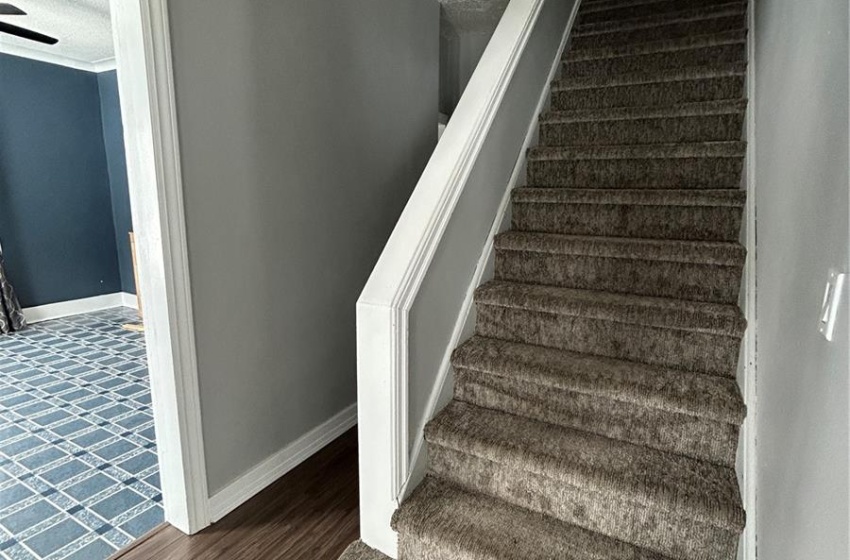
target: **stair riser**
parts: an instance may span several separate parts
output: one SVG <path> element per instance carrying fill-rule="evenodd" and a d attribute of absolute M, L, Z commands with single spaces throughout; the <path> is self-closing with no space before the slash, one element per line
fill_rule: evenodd
<path fill-rule="evenodd" d="M 603 493 L 571 485 L 565 482 L 456 451 L 431 443 L 429 447 L 430 470 L 435 475 L 468 490 L 482 493 L 521 507 L 542 513 L 593 531 L 682 560 L 734 560 L 737 547 L 738 535 L 701 521 L 687 518 L 677 511 L 672 512 L 627 500 L 619 492 Z"/>
<path fill-rule="evenodd" d="M 741 140 L 743 119 L 743 114 L 724 114 L 716 115 L 600 121 L 589 121 L 566 123 L 540 123 L 540 146 L 547 146 L 634 144 L 680 143 Z"/>
<path fill-rule="evenodd" d="M 696 102 L 712 101 L 737 98 L 743 95 L 745 81 L 743 74 L 711 78 L 640 84 L 618 85 L 607 87 L 579 89 L 553 90 L 552 97 L 552 111 L 562 111 L 578 109 L 591 109 L 616 107 L 665 106 Z"/>
<path fill-rule="evenodd" d="M 620 5 L 616 7 L 609 4 L 609 9 L 599 10 L 591 5 L 584 6 L 579 18 L 579 23 L 584 24 L 613 21 L 625 19 L 658 15 L 662 16 L 674 12 L 692 9 L 700 9 L 715 5 L 728 4 L 730 0 L 667 0 L 667 1 L 629 5 Z"/>
<path fill-rule="evenodd" d="M 516 282 L 639 295 L 663 297 L 697 301 L 732 304 L 737 302 L 743 266 L 726 266 L 673 262 L 531 252 L 496 250 L 496 279 Z"/>
<path fill-rule="evenodd" d="M 460 369 L 455 372 L 455 399 L 485 408 L 601 435 L 610 438 L 673 453 L 734 468 L 738 437 L 738 427 L 679 413 L 649 408 L 630 403 L 533 384 L 521 379 L 494 376 L 484 373 Z"/>
<path fill-rule="evenodd" d="M 578 62 L 617 57 L 637 56 L 661 52 L 667 50 L 674 50 L 679 51 L 698 48 L 705 48 L 727 44 L 746 42 L 748 33 L 747 29 L 736 29 L 708 35 L 697 35 L 654 42 L 634 44 L 610 45 L 597 49 L 567 50 L 562 54 L 562 63 Z"/>
<path fill-rule="evenodd" d="M 743 161 L 742 157 L 714 158 L 697 158 L 598 159 L 572 160 L 568 159 L 530 160 L 527 165 L 529 186 L 545 187 L 598 188 L 606 189 L 625 188 L 678 189 L 718 189 L 739 187 Z"/>
<path fill-rule="evenodd" d="M 653 327 L 581 317 L 577 317 L 484 304 L 478 302 L 476 334 L 487 337 L 639 362 L 734 378 L 736 373 L 741 338 L 710 333 Z"/>
<path fill-rule="evenodd" d="M 742 209 L 733 207 L 616 205 L 594 204 L 566 204 L 513 202 L 512 207 L 512 229 L 521 231 L 598 236 L 651 238 L 658 239 L 685 240 L 738 241 L 742 218 Z"/>
<path fill-rule="evenodd" d="M 613 75 L 638 71 L 649 73 L 656 71 L 663 71 L 710 65 L 718 65 L 724 63 L 740 63 L 746 61 L 746 45 L 742 43 L 737 43 L 696 49 L 692 49 L 623 57 L 617 57 L 571 62 L 564 62 L 562 79 L 568 80 L 577 77 L 598 77 L 603 80 Z"/>
<path fill-rule="evenodd" d="M 618 45 L 643 43 L 664 40 L 669 40 L 699 35 L 706 35 L 730 31 L 745 29 L 747 24 L 746 13 L 742 12 L 734 15 L 676 22 L 634 29 L 597 33 L 579 34 L 572 37 L 570 41 L 570 48 L 576 50 L 595 48 Z"/>

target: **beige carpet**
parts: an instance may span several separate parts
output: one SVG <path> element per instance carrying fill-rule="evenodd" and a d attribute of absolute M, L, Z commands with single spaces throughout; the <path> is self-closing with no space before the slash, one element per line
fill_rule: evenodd
<path fill-rule="evenodd" d="M 430 461 L 428 476 L 394 516 L 401 560 L 572 559 L 734 560 L 745 517 L 734 469 L 740 426 L 747 412 L 735 380 L 740 344 L 746 325 L 737 303 L 746 254 L 738 241 L 745 196 L 740 187 L 746 145 L 741 141 L 745 114 L 746 3 L 717 0 L 585 0 L 563 61 L 562 78 L 553 86 L 551 107 L 540 119 L 540 145 L 529 151 L 527 185 L 513 192 L 512 229 L 497 237 L 495 279 L 476 290 L 477 332 L 454 352 L 455 398 L 425 429 Z M 358 542 L 345 555 L 346 560 L 382 558 Z"/>

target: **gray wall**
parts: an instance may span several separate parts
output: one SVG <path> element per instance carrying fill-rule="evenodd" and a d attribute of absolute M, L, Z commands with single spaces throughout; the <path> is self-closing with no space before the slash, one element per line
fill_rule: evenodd
<path fill-rule="evenodd" d="M 210 492 L 215 493 L 239 475 L 356 401 L 355 302 L 437 140 L 439 6 L 433 0 L 364 0 L 352 3 L 323 0 L 183 0 L 169 3 L 173 49 L 204 433 Z"/>
<path fill-rule="evenodd" d="M 446 115 L 451 116 L 459 101 L 492 36 L 494 29 L 484 30 L 458 30 L 444 17 L 441 22 L 440 61 L 440 112 Z"/>
<path fill-rule="evenodd" d="M 755 2 L 756 82 L 756 132 L 758 357 L 757 480 L 759 558 L 770 560 L 843 560 L 848 558 L 848 369 L 848 294 L 846 290 L 834 343 L 827 343 L 815 330 L 829 268 L 848 269 L 848 0 L 759 0 Z"/>

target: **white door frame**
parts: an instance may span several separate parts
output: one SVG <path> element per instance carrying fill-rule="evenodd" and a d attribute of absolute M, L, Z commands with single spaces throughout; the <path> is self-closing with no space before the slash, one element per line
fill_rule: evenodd
<path fill-rule="evenodd" d="M 167 0 L 111 0 L 111 12 L 134 230 L 136 235 L 140 290 L 143 295 L 147 347 L 162 490 L 166 521 L 186 533 L 195 533 L 210 524 L 209 505 L 200 406 L 198 375 L 188 258 L 167 7 Z"/>

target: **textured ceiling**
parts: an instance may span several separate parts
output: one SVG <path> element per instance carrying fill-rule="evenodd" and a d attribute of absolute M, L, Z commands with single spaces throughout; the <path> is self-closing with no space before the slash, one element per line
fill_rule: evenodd
<path fill-rule="evenodd" d="M 59 39 L 59 43 L 53 46 L 45 45 L 0 33 L 0 52 L 5 45 L 11 48 L 18 47 L 40 51 L 88 63 L 95 63 L 113 58 L 113 51 L 109 4 L 109 0 L 2 0 L 13 4 L 28 14 L 24 16 L 0 16 L 0 21 L 20 26 L 52 36 Z"/>
<path fill-rule="evenodd" d="M 442 5 L 442 17 L 447 20 L 458 30 L 492 31 L 497 25 L 508 4 L 509 0 L 440 0 Z"/>

